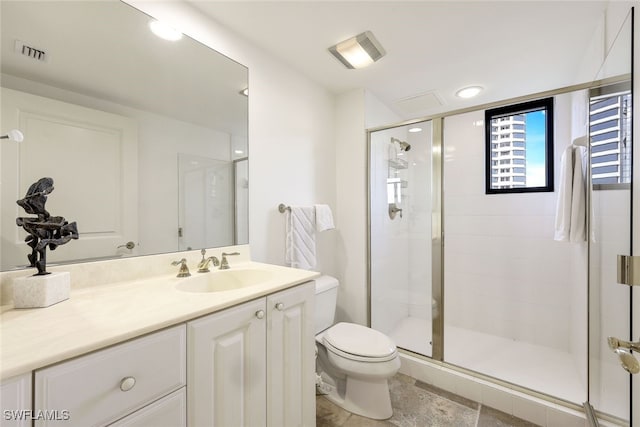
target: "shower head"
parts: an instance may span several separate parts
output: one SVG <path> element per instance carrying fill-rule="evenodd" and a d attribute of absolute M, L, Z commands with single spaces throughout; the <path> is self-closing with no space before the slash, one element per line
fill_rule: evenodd
<path fill-rule="evenodd" d="M 411 149 L 411 145 L 406 142 L 400 140 L 392 137 L 391 139 L 391 143 L 398 143 L 399 146 L 401 151 L 408 151 Z"/>

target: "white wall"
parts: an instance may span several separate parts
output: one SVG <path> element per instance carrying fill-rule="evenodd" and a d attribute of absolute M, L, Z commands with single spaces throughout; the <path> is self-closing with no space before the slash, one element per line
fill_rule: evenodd
<path fill-rule="evenodd" d="M 277 211 L 278 204 L 301 205 L 327 202 L 337 213 L 334 117 L 335 98 L 328 91 L 296 72 L 196 10 L 190 5 L 180 2 L 152 2 L 140 0 L 130 0 L 130 4 L 155 17 L 164 20 L 193 38 L 248 67 L 249 71 L 249 142 L 250 160 L 249 195 L 250 200 L 249 235 L 253 260 L 284 265 L 284 216 Z M 336 242 L 339 231 L 326 231 L 318 235 L 318 264 L 316 269 L 325 273 L 339 276 L 336 264 Z M 335 218 L 339 229 L 339 218 Z"/>
<path fill-rule="evenodd" d="M 338 238 L 336 251 L 339 261 L 339 277 L 341 281 L 338 298 L 337 319 L 341 321 L 348 321 L 367 324 L 367 268 L 366 235 L 367 228 L 366 149 L 364 90 L 356 90 L 338 96 L 336 108 L 336 132 L 335 139 L 337 148 L 335 160 L 336 165 Z"/>
<path fill-rule="evenodd" d="M 336 129 L 335 136 L 336 146 L 335 169 L 337 184 L 337 199 L 339 228 L 336 251 L 338 258 L 338 276 L 341 281 L 338 302 L 337 320 L 368 324 L 367 270 L 367 142 L 365 129 L 399 121 L 399 117 L 379 101 L 372 92 L 364 90 L 354 90 L 338 96 L 336 107 Z"/>

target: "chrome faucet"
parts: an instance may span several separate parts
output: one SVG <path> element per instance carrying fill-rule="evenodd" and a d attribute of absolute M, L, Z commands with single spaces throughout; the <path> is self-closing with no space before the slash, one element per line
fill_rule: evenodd
<path fill-rule="evenodd" d="M 181 258 L 183 259 L 177 261 L 173 261 L 171 264 L 175 266 L 180 265 L 180 268 L 178 273 L 176 277 L 182 278 L 184 277 L 188 277 L 191 275 L 188 268 L 185 258 Z"/>
<path fill-rule="evenodd" d="M 209 268 L 209 263 L 212 262 L 214 266 L 219 266 L 220 262 L 217 257 L 213 256 L 206 258 L 205 257 L 206 251 L 205 249 L 201 249 L 202 259 L 199 263 L 198 266 L 198 270 L 196 270 L 200 273 L 205 273 L 210 271 Z"/>
<path fill-rule="evenodd" d="M 219 269 L 223 270 L 225 269 L 229 269 L 230 267 L 228 263 L 227 256 L 231 256 L 240 255 L 240 252 L 226 253 L 223 252 L 222 254 L 222 258 L 221 263 Z"/>

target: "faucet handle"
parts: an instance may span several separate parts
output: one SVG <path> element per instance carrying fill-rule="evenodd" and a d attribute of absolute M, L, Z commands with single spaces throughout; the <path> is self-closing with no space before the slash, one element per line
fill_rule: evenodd
<path fill-rule="evenodd" d="M 240 255 L 240 253 L 238 252 L 226 253 L 224 252 L 221 254 L 222 256 L 220 267 L 221 271 L 223 269 L 229 269 L 230 267 L 228 263 L 227 256 L 231 256 Z"/>
<path fill-rule="evenodd" d="M 175 266 L 180 265 L 180 268 L 178 273 L 176 277 L 188 277 L 191 275 L 188 268 L 186 258 L 182 258 L 182 259 L 177 261 L 173 261 L 171 264 Z"/>

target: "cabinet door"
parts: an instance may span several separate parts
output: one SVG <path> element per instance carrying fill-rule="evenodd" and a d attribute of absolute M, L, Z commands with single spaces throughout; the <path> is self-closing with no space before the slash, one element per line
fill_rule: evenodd
<path fill-rule="evenodd" d="M 265 354 L 266 350 L 265 329 L 265 299 L 262 298 L 187 323 L 188 358 L 187 371 L 188 425 L 214 427 L 243 426 L 249 427 L 265 425 L 266 409 Z"/>
<path fill-rule="evenodd" d="M 31 426 L 32 409 L 31 394 L 32 377 L 30 373 L 4 380 L 0 385 L 0 400 L 2 411 L 2 417 L 0 420 L 0 426 L 5 427 L 24 427 Z"/>
<path fill-rule="evenodd" d="M 274 427 L 315 426 L 315 352 L 313 303 L 314 299 L 314 284 L 311 282 L 268 296 L 267 301 L 268 322 L 267 331 L 267 385 L 268 389 L 267 400 L 268 426 Z"/>

